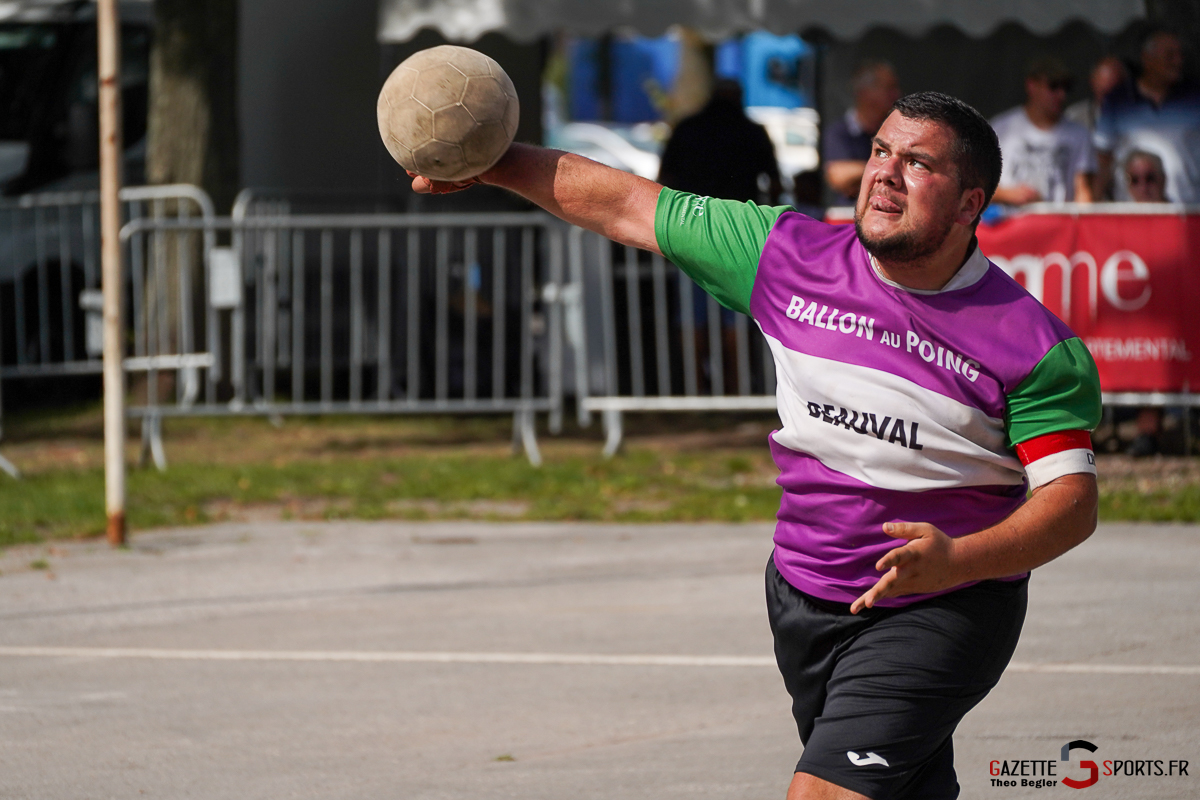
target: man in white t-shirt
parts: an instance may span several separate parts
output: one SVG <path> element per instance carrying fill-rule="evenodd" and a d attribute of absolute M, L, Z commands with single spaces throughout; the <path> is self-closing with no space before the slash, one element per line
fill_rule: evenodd
<path fill-rule="evenodd" d="M 991 123 L 999 138 L 1003 159 L 1003 171 L 994 200 L 1011 206 L 1035 202 L 1092 202 L 1092 182 L 1096 169 L 1096 157 L 1087 128 L 1063 118 L 1066 96 L 1072 80 L 1065 67 L 1054 58 L 1040 58 L 1031 63 L 1025 77 L 1026 103 L 994 118 Z"/>

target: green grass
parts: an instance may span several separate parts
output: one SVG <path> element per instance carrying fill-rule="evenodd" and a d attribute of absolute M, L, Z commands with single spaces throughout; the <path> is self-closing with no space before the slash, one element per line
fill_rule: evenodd
<path fill-rule="evenodd" d="M 748 458 L 675 453 L 667 457 L 648 451 L 636 451 L 609 461 L 587 456 L 549 457 L 542 468 L 533 468 L 522 458 L 473 454 L 417 455 L 399 458 L 327 458 L 276 465 L 267 463 L 235 465 L 179 464 L 162 473 L 152 470 L 131 470 L 128 475 L 128 521 L 133 530 L 211 521 L 225 509 L 267 504 L 280 506 L 281 515 L 315 515 L 327 518 L 515 518 L 529 520 L 683 521 L 740 521 L 773 519 L 780 493 L 776 487 L 740 479 L 752 468 Z M 56 469 L 29 476 L 17 482 L 0 475 L 0 546 L 63 537 L 82 537 L 101 534 L 104 524 L 102 471 Z M 489 511 L 488 502 L 510 506 Z"/>
<path fill-rule="evenodd" d="M 1100 499 L 1100 519 L 1108 521 L 1118 521 L 1193 522 L 1200 521 L 1200 486 L 1191 485 L 1173 489 L 1162 489 L 1149 492 L 1139 492 L 1131 490 L 1116 490 L 1102 493 Z"/>
<path fill-rule="evenodd" d="M 243 516 L 287 518 L 577 520 L 630 522 L 745 521 L 774 519 L 780 492 L 773 482 L 776 472 L 763 441 L 772 419 L 694 416 L 662 419 L 633 416 L 627 450 L 610 461 L 600 457 L 599 431 L 570 430 L 565 437 L 543 437 L 544 467 L 534 469 L 523 457 L 508 455 L 509 420 L 501 418 L 331 418 L 290 420 L 280 430 L 259 419 L 171 419 L 166 439 L 172 466 L 164 474 L 148 468 L 128 470 L 128 521 L 133 532 L 156 527 L 196 524 Z M 5 450 L 26 473 L 19 482 L 0 472 L 0 546 L 51 539 L 102 535 L 105 519 L 100 408 L 95 405 L 53 412 L 29 412 L 6 419 Z M 1104 520 L 1200 521 L 1200 463 L 1193 459 L 1134 461 L 1113 456 L 1101 464 L 1100 518 Z"/>

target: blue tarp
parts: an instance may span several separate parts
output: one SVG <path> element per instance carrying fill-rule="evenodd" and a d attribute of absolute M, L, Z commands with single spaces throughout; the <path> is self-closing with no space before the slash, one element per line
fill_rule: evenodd
<path fill-rule="evenodd" d="M 569 112 L 572 120 L 633 123 L 662 119 L 662 113 L 655 97 L 658 92 L 669 93 L 678 73 L 681 47 L 678 39 L 671 36 L 653 38 L 633 36 L 613 39 L 607 55 L 600 50 L 604 40 L 574 37 L 568 41 L 569 78 L 568 82 Z M 716 47 L 714 68 L 717 76 L 738 79 L 742 86 L 746 105 L 791 108 L 811 106 L 812 100 L 801 84 L 801 62 L 813 56 L 813 50 L 797 36 L 777 36 L 764 32 L 753 32 L 743 37 L 727 40 Z M 602 75 L 604 69 L 609 71 L 611 107 L 604 109 Z"/>

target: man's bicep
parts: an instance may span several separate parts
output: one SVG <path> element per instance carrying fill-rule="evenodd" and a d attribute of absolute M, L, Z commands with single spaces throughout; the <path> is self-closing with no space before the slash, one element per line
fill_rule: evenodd
<path fill-rule="evenodd" d="M 624 199 L 620 213 L 616 215 L 611 230 L 605 231 L 606 235 L 616 241 L 655 253 L 662 254 L 656 235 L 656 212 L 660 192 L 665 191 L 662 186 L 647 180 L 640 180 L 632 185 L 631 190 Z"/>
<path fill-rule="evenodd" d="M 1065 492 L 1064 498 L 1061 502 L 1068 505 L 1079 504 L 1081 512 L 1087 512 L 1090 506 L 1094 506 L 1098 495 L 1098 482 L 1097 475 L 1092 473 L 1070 473 L 1058 477 L 1032 490 L 1032 495 L 1036 496 L 1048 488 L 1055 487 L 1055 491 L 1061 491 Z"/>
<path fill-rule="evenodd" d="M 1095 530 L 1098 520 L 1098 482 L 1095 474 L 1083 473 L 1073 473 L 1063 475 L 1044 485 L 1033 490 L 1030 502 L 1043 505 L 1051 522 L 1046 533 L 1059 541 L 1060 555 L 1089 537 Z"/>

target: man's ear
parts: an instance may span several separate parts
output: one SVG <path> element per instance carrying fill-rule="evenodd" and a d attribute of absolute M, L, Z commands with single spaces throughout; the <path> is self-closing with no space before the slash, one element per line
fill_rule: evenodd
<path fill-rule="evenodd" d="M 985 196 L 983 189 L 978 187 L 964 191 L 961 196 L 959 209 L 955 219 L 956 223 L 970 227 L 984 208 Z"/>

